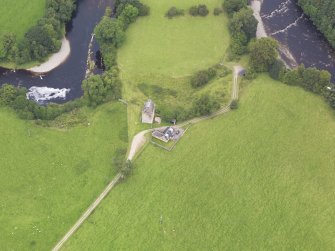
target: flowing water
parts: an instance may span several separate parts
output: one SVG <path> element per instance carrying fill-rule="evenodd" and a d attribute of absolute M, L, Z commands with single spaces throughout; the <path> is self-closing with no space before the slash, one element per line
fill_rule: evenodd
<path fill-rule="evenodd" d="M 85 76 L 87 65 L 88 49 L 94 28 L 103 16 L 107 6 L 112 6 L 112 0 L 77 0 L 77 9 L 71 22 L 66 27 L 66 38 L 70 41 L 71 49 L 71 54 L 65 62 L 50 72 L 40 76 L 24 70 L 16 70 L 16 71 L 0 68 L 0 84 L 9 83 L 26 87 L 31 90 L 28 94 L 29 97 L 43 103 L 50 100 L 54 102 L 62 102 L 80 97 L 82 94 L 81 83 Z M 95 40 L 92 47 L 92 51 L 96 57 L 97 62 L 100 63 L 100 57 L 99 48 Z"/>
<path fill-rule="evenodd" d="M 335 82 L 335 51 L 321 33 L 317 29 L 297 4 L 297 0 L 263 0 L 261 11 L 261 15 L 267 34 L 280 42 L 281 46 L 281 55 L 287 64 L 294 67 L 295 66 L 302 63 L 307 67 L 314 67 L 327 70 L 332 74 L 332 81 Z"/>

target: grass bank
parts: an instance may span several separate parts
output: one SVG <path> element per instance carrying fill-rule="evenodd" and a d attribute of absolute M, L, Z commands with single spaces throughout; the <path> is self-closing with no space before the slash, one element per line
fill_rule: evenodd
<path fill-rule="evenodd" d="M 52 125 L 58 129 L 43 128 L 28 122 L 17 119 L 13 112 L 0 108 L 0 129 L 1 139 L 0 150 L 1 154 L 0 163 L 1 170 L 0 183 L 1 196 L 0 201 L 0 246 L 8 250 L 50 250 L 55 243 L 63 236 L 115 175 L 113 160 L 118 148 L 127 148 L 127 122 L 125 106 L 119 103 L 110 103 L 93 110 L 86 108 L 74 115 L 67 115 L 61 119 L 56 120 Z M 63 128 L 64 124 L 69 125 L 78 124 L 68 129 Z"/>
<path fill-rule="evenodd" d="M 128 182 L 116 187 L 100 207 L 67 244 L 64 250 L 80 250 L 84 249 L 117 250 L 244 250 L 333 250 L 335 246 L 334 236 L 335 198 L 334 168 L 335 158 L 335 116 L 321 98 L 297 88 L 286 86 L 265 76 L 261 76 L 244 90 L 239 109 L 222 117 L 201 123 L 191 128 L 173 151 L 169 153 L 151 145 L 146 148 L 135 164 L 136 168 Z"/>

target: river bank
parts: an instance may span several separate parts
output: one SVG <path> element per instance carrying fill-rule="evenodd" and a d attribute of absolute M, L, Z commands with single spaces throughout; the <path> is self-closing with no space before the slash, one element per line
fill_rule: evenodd
<path fill-rule="evenodd" d="M 335 50 L 330 45 L 322 33 L 321 34 L 311 20 L 303 12 L 299 5 L 298 7 L 297 1 L 291 0 L 263 0 L 261 3 L 260 14 L 266 33 L 271 37 L 277 40 L 280 44 L 280 54 L 286 64 L 290 65 L 292 67 L 303 64 L 307 67 L 314 67 L 329 71 L 332 75 L 332 81 L 335 82 Z"/>
<path fill-rule="evenodd" d="M 66 38 L 69 44 L 64 46 L 65 40 L 60 52 L 50 58 L 47 62 L 42 64 L 36 68 L 31 65 L 24 68 L 29 68 L 29 70 L 13 70 L 0 67 L 0 85 L 6 83 L 10 83 L 16 86 L 22 86 L 30 90 L 29 94 L 32 99 L 43 101 L 61 103 L 81 97 L 83 93 L 81 87 L 82 82 L 85 77 L 87 66 L 88 51 L 90 44 L 93 31 L 95 26 L 101 19 L 105 12 L 106 7 L 113 7 L 113 0 L 82 0 L 77 2 L 77 8 L 71 21 L 66 26 Z M 90 51 L 93 61 L 101 61 L 101 57 L 98 57 L 99 53 L 99 46 L 94 38 Z"/>
<path fill-rule="evenodd" d="M 71 52 L 71 48 L 70 43 L 68 39 L 64 37 L 62 40 L 62 45 L 59 51 L 51 56 L 47 61 L 37 66 L 27 69 L 29 71 L 33 73 L 40 74 L 47 73 L 58 67 L 60 65 L 69 57 Z"/>

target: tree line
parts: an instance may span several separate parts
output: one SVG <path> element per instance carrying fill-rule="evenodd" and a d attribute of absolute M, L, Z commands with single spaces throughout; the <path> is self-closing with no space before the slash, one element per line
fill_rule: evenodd
<path fill-rule="evenodd" d="M 320 70 L 314 67 L 305 67 L 302 63 L 299 67 L 289 70 L 279 58 L 278 53 L 278 42 L 271 38 L 262 38 L 257 40 L 252 41 L 249 46 L 250 58 L 250 69 L 248 70 L 247 77 L 252 78 L 256 77 L 257 73 L 268 72 L 273 79 L 278 80 L 288 85 L 301 87 L 308 91 L 324 97 L 331 107 L 335 109 L 335 91 L 334 86 L 331 82 L 331 74 L 325 70 Z"/>
<path fill-rule="evenodd" d="M 302 8 L 304 12 L 308 15 L 316 26 L 325 36 L 334 48 L 335 48 L 335 0 L 299 0 L 298 3 Z"/>
<path fill-rule="evenodd" d="M 14 109 L 22 119 L 35 120 L 52 120 L 62 114 L 86 105 L 94 107 L 103 103 L 121 98 L 122 83 L 119 77 L 119 71 L 116 60 L 117 53 L 117 49 L 121 46 L 125 39 L 125 31 L 132 22 L 135 22 L 138 16 L 149 14 L 149 8 L 136 0 L 117 0 L 115 5 L 114 16 L 112 17 L 113 10 L 109 8 L 106 9 L 105 15 L 95 29 L 97 39 L 101 47 L 105 62 L 106 70 L 102 75 L 93 75 L 86 79 L 82 83 L 82 88 L 85 94 L 81 98 L 61 104 L 50 104 L 42 106 L 31 100 L 27 99 L 26 94 L 28 90 L 23 87 L 18 87 L 8 84 L 2 85 L 0 89 L 0 106 L 5 106 Z M 59 4 L 66 2 L 74 2 L 71 0 L 53 0 L 48 3 L 52 4 L 52 8 L 47 8 L 49 15 L 53 17 L 57 17 L 57 20 L 70 21 L 73 6 L 69 9 L 65 8 L 65 5 Z M 64 7 L 67 11 L 63 12 Z"/>
<path fill-rule="evenodd" d="M 104 16 L 95 28 L 94 32 L 97 40 L 100 46 L 106 69 L 105 73 L 102 75 L 93 75 L 83 81 L 82 86 L 84 93 L 83 99 L 86 101 L 89 106 L 96 106 L 102 103 L 112 100 L 116 100 L 122 97 L 122 83 L 119 76 L 119 71 L 116 58 L 117 58 L 117 51 L 123 44 L 126 38 L 125 32 L 131 23 L 135 22 L 139 16 L 144 16 L 149 14 L 150 10 L 148 7 L 137 0 L 117 0 L 115 4 L 115 8 L 114 10 L 107 8 Z"/>
<path fill-rule="evenodd" d="M 57 52 L 61 46 L 61 40 L 64 35 L 64 28 L 66 23 L 71 19 L 75 6 L 75 0 L 46 0 L 46 7 L 44 15 L 37 23 L 37 24 L 29 29 L 25 34 L 23 39 L 19 40 L 17 39 L 15 34 L 9 32 L 0 37 L 0 60 L 3 61 L 14 62 L 19 65 L 33 61 L 40 61 L 46 58 L 49 54 Z"/>
<path fill-rule="evenodd" d="M 229 49 L 229 55 L 232 60 L 248 52 L 247 51 L 248 45 L 251 40 L 256 37 L 256 34 L 258 22 L 253 15 L 253 11 L 251 9 L 247 4 L 247 0 L 225 0 L 223 6 L 224 10 L 225 10 L 229 17 L 229 28 L 231 35 L 231 43 Z"/>

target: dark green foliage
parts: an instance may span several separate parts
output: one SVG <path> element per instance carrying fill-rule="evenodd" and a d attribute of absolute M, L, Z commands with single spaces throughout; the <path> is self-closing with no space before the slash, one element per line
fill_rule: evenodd
<path fill-rule="evenodd" d="M 198 72 L 193 76 L 191 80 L 191 84 L 193 88 L 197 88 L 205 85 L 215 77 L 217 73 L 216 69 L 212 67 L 206 70 L 202 70 Z"/>
<path fill-rule="evenodd" d="M 247 0 L 225 0 L 223 4 L 223 6 L 225 10 L 229 15 L 233 15 L 234 13 L 239 11 L 247 6 Z"/>
<path fill-rule="evenodd" d="M 131 161 L 129 160 L 128 159 L 121 169 L 122 178 L 124 179 L 128 177 L 132 172 L 133 169 L 133 165 Z"/>
<path fill-rule="evenodd" d="M 238 107 L 238 101 L 237 100 L 233 100 L 230 105 L 230 107 L 232 110 L 236 110 Z"/>
<path fill-rule="evenodd" d="M 297 68 L 286 72 L 283 78 L 284 82 L 287 84 L 291 85 L 300 86 L 304 88 L 305 90 L 318 94 L 322 95 L 326 95 L 328 91 L 327 87 L 331 86 L 330 82 L 331 76 L 329 72 L 323 70 L 319 70 L 315 68 L 305 68 L 304 65 L 301 65 Z"/>
<path fill-rule="evenodd" d="M 222 12 L 223 14 L 223 9 L 218 7 L 217 7 L 215 8 L 214 9 L 213 13 L 215 16 L 219 16 Z"/>
<path fill-rule="evenodd" d="M 278 59 L 270 66 L 269 70 L 269 74 L 273 79 L 277 80 L 281 80 L 283 78 L 283 74 L 285 73 L 286 68 L 283 62 L 279 59 Z"/>
<path fill-rule="evenodd" d="M 9 34 L 4 34 L 0 39 L 0 59 L 7 59 L 11 58 L 11 60 L 14 53 L 15 55 L 16 37 L 13 33 L 7 33 Z"/>
<path fill-rule="evenodd" d="M 119 78 L 119 72 L 117 68 L 113 67 L 102 75 L 103 76 L 98 75 L 94 75 L 89 77 L 89 78 L 84 80 L 82 84 L 82 88 L 84 92 L 84 100 L 87 101 L 88 105 L 94 107 L 105 102 L 116 99 L 121 98 L 121 85 L 122 87 L 121 81 Z"/>
<path fill-rule="evenodd" d="M 189 14 L 193 16 L 197 16 L 198 14 L 198 10 L 197 6 L 192 6 L 191 8 L 190 6 L 189 13 Z"/>
<path fill-rule="evenodd" d="M 150 8 L 139 1 L 137 0 L 116 0 L 115 2 L 116 16 L 118 17 L 122 12 L 126 6 L 130 4 L 138 9 L 138 15 L 141 16 L 146 16 L 150 14 Z"/>
<path fill-rule="evenodd" d="M 247 46 L 250 40 L 256 36 L 257 26 L 258 22 L 255 18 L 251 9 L 249 8 L 243 8 L 234 14 L 229 24 L 229 29 L 232 36 L 232 40 L 230 48 L 232 55 L 240 55 L 244 54 L 247 50 Z"/>
<path fill-rule="evenodd" d="M 127 148 L 117 148 L 114 154 L 113 161 L 113 165 L 115 169 L 116 172 L 122 171 L 121 170 L 124 165 L 127 151 Z"/>
<path fill-rule="evenodd" d="M 112 19 L 108 17 L 104 16 L 103 18 L 95 28 L 94 32 L 95 32 L 97 40 L 100 44 L 107 44 L 112 45 L 117 48 L 121 46 L 123 43 L 125 39 L 125 33 L 123 28 L 125 24 L 117 19 Z"/>
<path fill-rule="evenodd" d="M 335 89 L 334 85 L 331 87 L 329 87 L 330 89 L 327 88 L 324 94 L 324 96 L 326 100 L 334 110 L 335 108 Z"/>
<path fill-rule="evenodd" d="M 209 94 L 202 94 L 193 104 L 193 112 L 194 116 L 202 116 L 211 114 L 214 111 L 218 109 L 219 109 L 220 105 L 219 102 L 218 102 L 212 98 Z"/>
<path fill-rule="evenodd" d="M 127 4 L 121 13 L 122 14 L 118 16 L 118 20 L 123 24 L 123 29 L 126 30 L 131 23 L 135 22 L 139 14 L 139 12 L 137 8 L 130 4 Z"/>
<path fill-rule="evenodd" d="M 278 51 L 277 53 L 278 43 L 274 39 L 270 38 L 260 38 L 262 39 L 254 40 L 250 45 L 250 67 L 256 72 L 263 72 L 268 71 L 271 65 L 273 65 L 278 57 Z"/>
<path fill-rule="evenodd" d="M 165 15 L 166 17 L 170 19 L 174 17 L 181 16 L 185 15 L 184 14 L 184 10 L 183 9 L 179 9 L 174 6 L 170 8 Z"/>
<path fill-rule="evenodd" d="M 201 4 L 197 6 L 194 6 L 190 7 L 189 12 L 190 15 L 195 16 L 203 16 L 203 17 L 208 15 L 209 13 L 209 11 L 206 5 Z"/>
<path fill-rule="evenodd" d="M 116 66 L 117 52 L 117 48 L 114 47 L 114 46 L 106 44 L 101 44 L 100 46 L 100 50 L 103 56 L 104 63 L 107 71 L 114 66 Z"/>
<path fill-rule="evenodd" d="M 306 14 L 310 17 L 313 22 L 317 27 L 326 37 L 335 49 L 335 1 L 331 0 L 299 0 L 298 3 L 302 8 Z"/>

